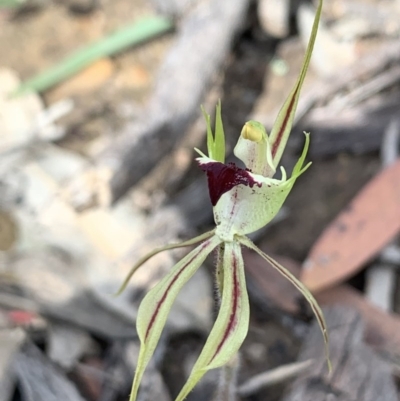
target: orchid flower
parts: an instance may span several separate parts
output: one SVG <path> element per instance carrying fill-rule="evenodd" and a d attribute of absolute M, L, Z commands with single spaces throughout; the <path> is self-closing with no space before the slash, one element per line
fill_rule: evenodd
<path fill-rule="evenodd" d="M 201 243 L 173 267 L 167 276 L 148 292 L 139 307 L 137 318 L 137 331 L 141 344 L 130 400 L 136 400 L 140 382 L 147 364 L 154 352 L 174 301 L 182 287 L 194 274 L 211 252 L 216 249 L 220 251 L 217 266 L 217 284 L 221 299 L 219 313 L 202 351 L 196 362 L 186 383 L 175 400 L 182 401 L 208 370 L 224 366 L 237 353 L 247 334 L 249 325 L 249 305 L 241 246 L 252 249 L 276 269 L 302 293 L 311 306 L 324 336 L 326 357 L 330 368 L 327 330 L 323 314 L 315 299 L 306 287 L 284 267 L 263 252 L 246 236 L 268 224 L 278 212 L 297 179 L 311 164 L 305 164 L 310 135 L 306 133 L 304 149 L 289 178 L 281 166 L 282 179 L 273 178 L 280 160 L 290 133 L 301 89 L 309 63 L 317 32 L 322 5 L 320 0 L 302 68 L 296 83 L 280 111 L 269 137 L 262 125 L 255 121 L 248 121 L 243 128 L 233 154 L 245 164 L 245 170 L 232 163 L 225 164 L 225 142 L 220 103 L 216 110 L 215 132 L 212 131 L 209 115 L 203 111 L 206 120 L 208 156 L 196 149 L 200 156 L 197 160 L 201 169 L 207 173 L 209 191 L 216 225 L 215 229 L 190 240 L 157 249 L 143 257 L 131 270 L 120 290 L 124 289 L 134 272 L 151 257 L 162 251 Z"/>

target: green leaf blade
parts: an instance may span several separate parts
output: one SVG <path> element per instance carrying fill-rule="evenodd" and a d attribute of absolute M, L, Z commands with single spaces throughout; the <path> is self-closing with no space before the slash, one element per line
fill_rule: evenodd
<path fill-rule="evenodd" d="M 113 55 L 131 46 L 137 45 L 143 42 L 168 31 L 172 29 L 172 25 L 171 21 L 163 17 L 148 17 L 134 23 L 104 38 L 77 51 L 53 67 L 22 83 L 11 96 L 19 96 L 31 92 L 42 92 L 70 77 L 100 58 Z"/>

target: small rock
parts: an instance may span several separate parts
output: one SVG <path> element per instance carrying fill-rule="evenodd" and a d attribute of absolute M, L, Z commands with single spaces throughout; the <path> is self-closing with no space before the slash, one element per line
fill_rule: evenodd
<path fill-rule="evenodd" d="M 87 332 L 74 326 L 54 322 L 50 326 L 49 333 L 48 355 L 51 360 L 67 370 L 70 370 L 79 360 L 84 354 L 87 354 L 90 349 L 93 348 L 93 341 Z"/>
<path fill-rule="evenodd" d="M 265 32 L 272 36 L 279 38 L 284 38 L 288 36 L 290 31 L 290 0 L 260 0 L 258 3 L 258 15 L 261 25 Z"/>
<path fill-rule="evenodd" d="M 27 95 L 23 97 L 13 98 L 9 96 L 18 86 L 20 82 L 18 77 L 12 70 L 4 69 L 0 69 L 0 151 L 4 152 L 8 149 L 16 145 L 28 141 L 35 123 L 36 118 L 44 108 L 43 104 L 39 96 L 33 93 Z"/>
<path fill-rule="evenodd" d="M 2 327 L 0 331 L 0 401 L 7 401 L 12 399 L 12 395 L 14 391 L 15 382 L 14 373 L 10 368 L 10 364 L 23 342 L 25 338 L 25 334 L 22 329 L 18 328 L 16 329 L 6 328 Z"/>

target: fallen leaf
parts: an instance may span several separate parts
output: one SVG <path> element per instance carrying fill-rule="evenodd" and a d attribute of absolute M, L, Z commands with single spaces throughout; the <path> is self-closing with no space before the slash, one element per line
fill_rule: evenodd
<path fill-rule="evenodd" d="M 312 248 L 302 270 L 301 278 L 305 285 L 314 293 L 343 281 L 357 272 L 383 248 L 400 230 L 400 159 L 392 165 L 382 171 L 371 180 L 352 201 L 334 220 L 325 230 Z"/>

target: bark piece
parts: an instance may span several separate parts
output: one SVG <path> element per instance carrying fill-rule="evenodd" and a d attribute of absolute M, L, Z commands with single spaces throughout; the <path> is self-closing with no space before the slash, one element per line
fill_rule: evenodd
<path fill-rule="evenodd" d="M 300 360 L 315 359 L 315 364 L 306 373 L 294 381 L 288 394 L 284 397 L 284 401 L 354 401 L 358 400 L 367 401 L 398 401 L 396 390 L 389 366 L 377 357 L 371 349 L 362 342 L 364 326 L 360 315 L 352 309 L 340 307 L 325 309 L 325 315 L 330 335 L 330 346 L 333 369 L 332 374 L 328 375 L 324 359 L 323 342 L 319 327 L 315 323 L 311 328 L 299 356 Z"/>
<path fill-rule="evenodd" d="M 27 343 L 15 358 L 13 368 L 17 376 L 19 386 L 23 401 L 36 401 L 40 400 L 51 401 L 83 401 L 83 400 L 73 383 L 68 380 L 66 376 L 43 355 L 33 344 Z"/>
<path fill-rule="evenodd" d="M 385 93 L 377 95 L 362 104 L 339 110 L 329 105 L 312 110 L 296 128 L 290 146 L 294 149 L 300 150 L 302 145 L 300 132 L 304 131 L 312 133 L 312 139 L 310 149 L 310 157 L 313 159 L 321 159 L 329 156 L 336 155 L 341 152 L 350 152 L 357 155 L 377 151 L 381 145 L 383 135 L 388 123 L 392 119 L 399 120 L 398 115 L 398 110 L 400 105 L 398 93 L 391 94 Z"/>
<path fill-rule="evenodd" d="M 400 318 L 395 314 L 390 314 L 374 306 L 358 291 L 353 289 L 349 286 L 345 285 L 342 285 L 326 290 L 316 295 L 317 301 L 322 305 L 340 304 L 358 311 L 362 316 L 366 326 L 365 335 L 366 342 L 378 350 L 380 354 L 390 359 L 397 359 L 400 355 Z"/>
<path fill-rule="evenodd" d="M 317 82 L 309 88 L 300 101 L 297 113 L 298 128 L 299 132 L 305 130 L 314 133 L 310 149 L 310 155 L 314 158 L 337 154 L 342 151 L 349 151 L 358 154 L 375 151 L 381 147 L 383 133 L 390 118 L 398 119 L 399 98 L 397 90 L 393 91 L 393 86 L 399 82 L 397 64 L 400 56 L 400 48 L 398 42 L 389 41 L 370 54 L 363 56 L 352 65 L 327 79 Z M 301 141 L 292 140 L 293 145 L 301 150 Z"/>
<path fill-rule="evenodd" d="M 322 82 L 318 82 L 310 88 L 299 103 L 297 114 L 297 121 L 302 116 L 316 104 L 326 104 L 332 99 L 336 98 L 338 94 L 351 90 L 354 86 L 354 82 L 360 83 L 369 81 L 371 77 L 375 77 L 386 70 L 392 65 L 396 64 L 400 58 L 400 44 L 396 41 L 387 42 L 379 51 L 367 55 L 361 58 L 345 70 L 342 70 L 337 74 Z"/>
<path fill-rule="evenodd" d="M 15 379 L 14 374 L 10 368 L 10 361 L 12 361 L 15 355 L 25 339 L 25 333 L 19 328 L 14 329 L 1 327 L 0 334 L 0 401 L 11 401 L 15 385 Z"/>

